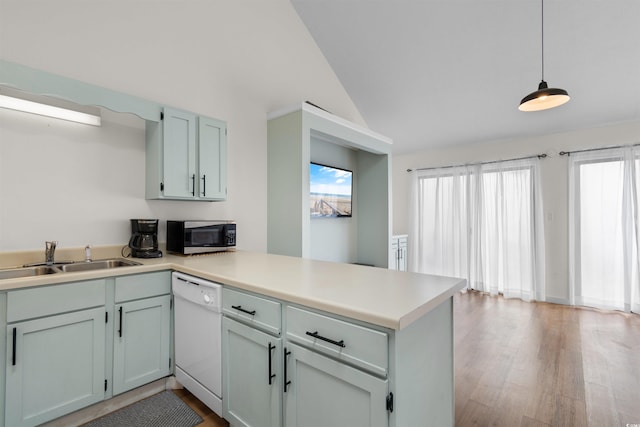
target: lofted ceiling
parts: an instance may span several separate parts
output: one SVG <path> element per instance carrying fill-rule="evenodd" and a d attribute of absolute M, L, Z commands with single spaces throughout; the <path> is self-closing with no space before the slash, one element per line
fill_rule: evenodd
<path fill-rule="evenodd" d="M 525 113 L 518 110 L 519 100 L 536 89 L 541 79 L 541 0 L 290 0 L 294 7 L 370 128 L 395 140 L 393 153 L 403 154 L 440 147 L 534 136 L 640 120 L 640 0 L 546 0 L 544 4 L 544 76 L 549 86 L 566 89 L 572 98 L 569 103 L 551 110 Z"/>

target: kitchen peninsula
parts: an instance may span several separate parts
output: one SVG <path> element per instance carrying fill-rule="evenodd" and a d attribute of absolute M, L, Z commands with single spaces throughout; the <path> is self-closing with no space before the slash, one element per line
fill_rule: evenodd
<path fill-rule="evenodd" d="M 277 323 L 282 327 L 272 334 L 282 343 L 283 352 L 275 356 L 280 362 L 275 369 L 279 384 L 277 412 L 283 415 L 281 425 L 308 425 L 309 420 L 320 422 L 334 410 L 330 405 L 338 404 L 350 410 L 365 411 L 348 418 L 362 425 L 397 427 L 419 425 L 454 426 L 453 353 L 453 294 L 466 286 L 463 279 L 425 275 L 350 264 L 335 263 L 278 255 L 238 251 L 188 257 L 174 256 L 140 261 L 143 265 L 118 269 L 78 273 L 62 273 L 36 277 L 0 280 L 0 312 L 7 313 L 7 292 L 23 289 L 45 289 L 57 284 L 170 270 L 178 271 L 220 283 L 235 293 L 276 303 L 282 308 Z M 7 355 L 11 345 L 6 319 L 1 318 L 0 355 Z M 302 388 L 311 377 L 317 379 L 309 389 Z M 9 267 L 4 262 L 0 253 L 0 267 Z M 347 393 L 330 387 L 345 387 Z M 4 390 L 4 378 L 0 377 L 0 384 Z M 0 359 L 7 366 L 12 362 Z M 318 330 L 309 330 L 319 324 Z"/>

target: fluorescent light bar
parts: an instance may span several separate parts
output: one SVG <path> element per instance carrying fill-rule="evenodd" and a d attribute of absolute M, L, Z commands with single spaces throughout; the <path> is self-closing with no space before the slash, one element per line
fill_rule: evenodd
<path fill-rule="evenodd" d="M 99 116 L 40 103 L 12 97 L 4 95 L 0 95 L 0 108 L 5 108 L 50 117 L 96 126 L 101 126 L 101 117 Z"/>

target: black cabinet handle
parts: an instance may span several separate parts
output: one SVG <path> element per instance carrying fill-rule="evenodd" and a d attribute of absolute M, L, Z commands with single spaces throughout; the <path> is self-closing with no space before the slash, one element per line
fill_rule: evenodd
<path fill-rule="evenodd" d="M 288 352 L 285 346 L 284 353 L 284 393 L 288 392 L 287 391 L 287 386 L 292 383 L 291 382 L 291 381 L 287 379 L 287 358 L 291 353 L 289 350 Z"/>
<path fill-rule="evenodd" d="M 12 344 L 12 366 L 16 366 L 17 349 L 16 351 L 17 333 L 17 328 L 13 327 Z"/>
<path fill-rule="evenodd" d="M 195 196 L 195 174 L 193 174 L 191 178 L 192 182 L 192 196 Z"/>
<path fill-rule="evenodd" d="M 318 339 L 325 341 L 342 348 L 345 348 L 344 340 L 336 341 L 319 335 L 317 331 L 313 332 L 311 332 L 307 331 L 306 334 L 315 338 Z"/>
<path fill-rule="evenodd" d="M 203 175 L 202 179 L 203 181 L 203 191 L 202 193 L 203 197 L 206 197 L 206 175 Z"/>
<path fill-rule="evenodd" d="M 272 351 L 277 347 L 272 345 L 270 341 L 268 344 L 269 347 L 268 352 L 268 367 L 269 373 L 268 384 L 271 385 L 272 383 L 272 379 L 276 377 L 276 375 L 272 373 Z"/>
<path fill-rule="evenodd" d="M 250 315 L 253 316 L 255 316 L 256 312 L 255 310 L 249 311 L 245 309 L 243 309 L 240 305 L 236 306 L 233 306 L 232 304 L 232 308 Z"/>
<path fill-rule="evenodd" d="M 119 329 L 118 331 L 119 337 L 122 337 L 122 330 L 123 312 L 123 308 L 121 305 L 119 308 Z"/>

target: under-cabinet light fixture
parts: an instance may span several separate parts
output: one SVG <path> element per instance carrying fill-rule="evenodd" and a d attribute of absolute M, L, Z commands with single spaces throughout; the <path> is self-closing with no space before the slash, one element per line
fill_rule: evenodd
<path fill-rule="evenodd" d="M 5 108 L 50 117 L 61 119 L 74 122 L 97 126 L 101 126 L 101 118 L 98 111 L 94 114 L 78 111 L 37 102 L 6 95 L 0 94 L 0 108 Z"/>

